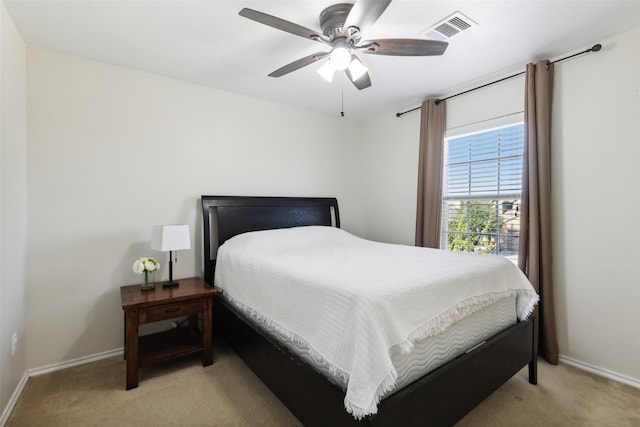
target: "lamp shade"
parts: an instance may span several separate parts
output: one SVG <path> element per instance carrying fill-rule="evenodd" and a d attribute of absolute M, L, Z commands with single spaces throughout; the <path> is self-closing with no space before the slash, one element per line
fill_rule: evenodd
<path fill-rule="evenodd" d="M 353 80 L 354 81 L 358 80 L 361 77 L 368 71 L 366 67 L 354 56 L 353 60 L 350 64 L 348 68 L 350 73 Z"/>
<path fill-rule="evenodd" d="M 151 249 L 158 250 L 163 252 L 179 250 L 190 249 L 190 242 L 189 225 L 154 225 L 152 231 Z"/>
<path fill-rule="evenodd" d="M 326 61 L 322 67 L 320 67 L 317 71 L 327 82 L 331 83 L 335 72 L 335 69 L 331 62 L 332 61 Z"/>

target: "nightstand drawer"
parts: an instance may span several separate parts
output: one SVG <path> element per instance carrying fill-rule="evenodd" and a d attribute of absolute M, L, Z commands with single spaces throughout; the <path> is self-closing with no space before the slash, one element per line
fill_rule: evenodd
<path fill-rule="evenodd" d="M 173 303 L 150 307 L 139 310 L 139 322 L 144 323 L 173 318 L 188 315 L 195 314 L 203 310 L 203 299 L 198 299 L 196 300 L 187 301 L 179 303 Z"/>

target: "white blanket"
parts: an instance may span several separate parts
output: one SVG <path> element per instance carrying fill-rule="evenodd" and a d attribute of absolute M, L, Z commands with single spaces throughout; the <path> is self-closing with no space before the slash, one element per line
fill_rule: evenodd
<path fill-rule="evenodd" d="M 379 243 L 358 238 L 340 229 L 329 227 L 312 226 L 246 233 L 234 237 L 219 247 L 214 284 L 225 292 L 225 296 L 250 309 L 253 316 L 272 325 L 281 333 L 292 339 L 302 339 L 315 354 L 329 362 L 338 374 L 348 378 L 344 407 L 357 418 L 376 413 L 380 397 L 394 388 L 397 374 L 390 357 L 390 350 L 409 352 L 416 341 L 442 332 L 455 322 L 474 312 L 507 296 L 517 296 L 517 317 L 522 320 L 529 316 L 538 300 L 538 296 L 524 275 L 513 263 L 503 257 L 455 253 L 440 250 Z"/>

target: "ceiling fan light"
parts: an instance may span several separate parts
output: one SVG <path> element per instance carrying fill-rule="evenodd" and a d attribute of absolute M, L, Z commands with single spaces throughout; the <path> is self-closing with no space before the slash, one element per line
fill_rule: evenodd
<path fill-rule="evenodd" d="M 351 61 L 351 54 L 346 48 L 342 47 L 335 47 L 331 52 L 330 56 L 330 60 L 335 70 L 344 70 L 350 65 Z"/>
<path fill-rule="evenodd" d="M 351 63 L 348 68 L 350 73 L 353 80 L 353 81 L 357 80 L 365 74 L 368 70 L 359 60 L 358 58 L 354 57 L 353 61 Z"/>
<path fill-rule="evenodd" d="M 317 71 L 327 82 L 331 83 L 335 72 L 335 69 L 331 61 L 326 61 L 324 65 L 317 70 Z"/>

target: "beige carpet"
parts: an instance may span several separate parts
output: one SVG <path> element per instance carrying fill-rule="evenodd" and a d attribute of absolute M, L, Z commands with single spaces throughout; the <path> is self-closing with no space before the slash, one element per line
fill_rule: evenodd
<path fill-rule="evenodd" d="M 299 426 L 300 424 L 223 342 L 217 341 L 215 347 L 214 364 L 203 369 L 197 357 L 141 370 L 139 388 L 125 392 L 125 362 L 120 358 L 113 358 L 34 377 L 29 380 L 7 423 L 8 427 L 29 426 L 155 426 Z M 520 372 L 459 422 L 456 426 L 640 426 L 640 390 L 604 379 L 564 365 L 554 366 L 541 362 L 539 366 L 539 385 L 533 386 L 528 383 L 526 369 Z"/>

